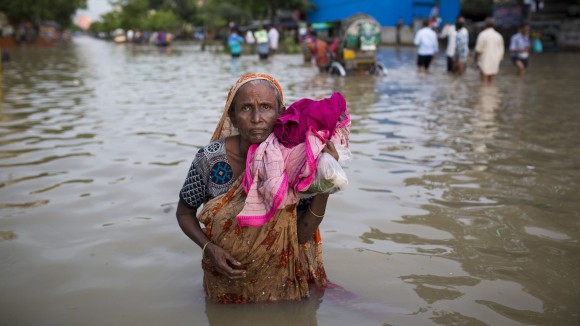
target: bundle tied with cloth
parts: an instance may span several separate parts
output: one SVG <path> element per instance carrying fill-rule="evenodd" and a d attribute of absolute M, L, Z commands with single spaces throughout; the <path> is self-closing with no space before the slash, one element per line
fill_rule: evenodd
<path fill-rule="evenodd" d="M 331 193 L 342 189 L 348 181 L 340 165 L 329 153 L 321 153 L 328 141 L 332 141 L 339 154 L 339 162 L 344 165 L 351 157 L 348 141 L 350 130 L 350 118 L 344 96 L 337 92 L 330 97 L 318 101 L 305 98 L 294 103 L 276 120 L 273 133 L 260 144 L 252 144 L 248 151 L 245 174 L 242 181 L 246 197 L 243 209 L 237 216 L 239 226 L 260 226 L 266 224 L 275 214 L 278 209 L 297 203 L 300 198 L 306 198 L 323 192 Z"/>

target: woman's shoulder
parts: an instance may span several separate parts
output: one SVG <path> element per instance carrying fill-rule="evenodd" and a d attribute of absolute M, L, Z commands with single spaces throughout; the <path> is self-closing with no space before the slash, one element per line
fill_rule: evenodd
<path fill-rule="evenodd" d="M 214 197 L 221 194 L 229 189 L 229 187 L 233 181 L 233 171 L 231 166 L 229 163 L 226 152 L 225 139 L 222 139 L 211 143 L 201 148 L 196 155 L 196 160 L 198 160 L 197 166 L 200 171 L 207 181 L 208 191 L 211 197 Z"/>
<path fill-rule="evenodd" d="M 225 142 L 224 138 L 219 140 L 215 141 L 208 144 L 204 146 L 199 149 L 196 155 L 197 156 L 208 158 L 226 154 L 225 146 Z"/>
<path fill-rule="evenodd" d="M 197 166 L 209 165 L 213 162 L 226 159 L 225 143 L 223 139 L 208 144 L 200 148 L 197 152 L 194 159 L 194 164 Z"/>

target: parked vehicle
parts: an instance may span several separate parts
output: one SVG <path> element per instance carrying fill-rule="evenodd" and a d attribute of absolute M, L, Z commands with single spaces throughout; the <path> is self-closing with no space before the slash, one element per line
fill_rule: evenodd
<path fill-rule="evenodd" d="M 388 75 L 388 70 L 385 65 L 376 58 L 376 54 L 380 41 L 381 26 L 373 17 L 365 14 L 355 14 L 347 19 L 340 21 L 335 25 L 338 31 L 338 39 L 334 41 L 332 47 L 334 50 L 331 56 L 332 61 L 329 69 L 331 73 L 343 76 L 350 72 L 361 71 L 365 71 L 371 74 L 380 75 Z"/>

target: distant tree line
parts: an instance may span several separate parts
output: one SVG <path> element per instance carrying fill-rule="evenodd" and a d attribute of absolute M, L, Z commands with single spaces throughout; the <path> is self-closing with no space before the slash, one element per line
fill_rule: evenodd
<path fill-rule="evenodd" d="M 217 28 L 227 26 L 228 22 L 232 21 L 240 25 L 248 24 L 254 20 L 274 19 L 279 9 L 287 10 L 292 9 L 307 10 L 313 6 L 308 0 L 273 0 L 267 1 L 245 0 L 208 0 L 201 2 L 197 0 L 118 0 L 112 2 L 113 10 L 101 16 L 100 21 L 93 23 L 90 28 L 90 32 L 102 32 L 109 33 L 116 29 L 143 31 L 163 31 L 170 32 L 189 31 L 194 26 L 203 26 L 208 29 Z"/>
<path fill-rule="evenodd" d="M 0 11 L 5 13 L 10 23 L 16 30 L 19 25 L 26 22 L 31 22 L 36 28 L 44 21 L 48 20 L 57 22 L 62 28 L 69 28 L 72 24 L 72 18 L 78 9 L 83 9 L 87 8 L 87 0 L 2 0 L 0 3 Z"/>

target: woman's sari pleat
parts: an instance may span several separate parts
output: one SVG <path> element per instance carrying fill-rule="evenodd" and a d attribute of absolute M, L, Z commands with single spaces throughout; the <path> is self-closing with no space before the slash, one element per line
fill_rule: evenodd
<path fill-rule="evenodd" d="M 240 227 L 235 219 L 244 206 L 245 195 L 240 177 L 228 192 L 207 202 L 198 217 L 205 226 L 204 231 L 210 240 L 230 253 L 243 264 L 238 268 L 247 270 L 247 276 L 242 279 L 231 280 L 216 271 L 206 258 L 201 261 L 204 272 L 204 287 L 209 300 L 224 303 L 240 303 L 285 300 L 299 300 L 309 296 L 309 285 L 325 286 L 327 281 L 322 259 L 320 238 L 318 230 L 309 242 L 299 246 L 297 236 L 297 218 L 295 205 L 288 206 L 277 211 L 275 215 L 266 225 L 259 227 Z"/>

